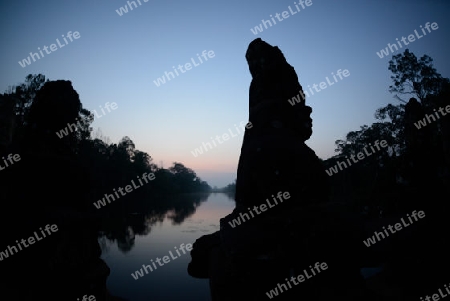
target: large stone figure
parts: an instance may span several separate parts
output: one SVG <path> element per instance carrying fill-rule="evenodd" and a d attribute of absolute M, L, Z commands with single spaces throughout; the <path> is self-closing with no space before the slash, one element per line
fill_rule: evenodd
<path fill-rule="evenodd" d="M 10 153 L 19 155 L 21 160 L 7 167 L 2 160 L 0 175 L 0 198 L 2 206 L 0 213 L 0 234 L 2 238 L 0 250 L 12 250 L 21 254 L 11 253 L 0 260 L 0 289 L 2 296 L 14 296 L 13 300 L 81 300 L 83 295 L 94 296 L 97 301 L 113 301 L 106 288 L 106 281 L 111 270 L 100 257 L 101 251 L 98 239 L 99 217 L 87 211 L 93 205 L 86 202 L 91 188 L 87 171 L 69 143 L 76 142 L 75 132 L 61 139 L 55 133 L 75 121 L 82 106 L 78 94 L 73 88 L 69 80 L 48 81 L 37 93 L 26 120 L 26 126 L 19 133 L 18 137 L 13 137 L 16 120 L 14 109 L 16 103 L 14 97 L 0 95 L 0 157 L 5 157 Z M 37 232 L 41 237 L 35 240 L 36 246 L 28 244 L 22 239 L 22 245 L 30 249 L 7 248 L 20 238 L 26 238 Z M 57 225 L 57 232 L 50 236 L 43 238 L 38 229 L 42 229 L 46 225 Z"/>
<path fill-rule="evenodd" d="M 236 187 L 236 199 L 237 205 L 257 204 L 263 202 L 268 197 L 281 190 L 288 191 L 297 200 L 301 200 L 302 205 L 313 202 L 322 202 L 326 200 L 328 192 L 326 174 L 318 158 L 312 150 L 304 142 L 312 135 L 312 121 L 310 117 L 312 110 L 305 102 L 303 91 L 293 67 L 288 64 L 281 51 L 258 38 L 250 43 L 246 55 L 252 79 L 249 96 L 249 117 L 252 127 L 246 128 L 238 167 Z M 293 106 L 287 100 L 298 95 L 304 100 L 300 103 Z M 297 206 L 301 204 L 290 204 Z"/>
<path fill-rule="evenodd" d="M 326 262 L 331 269 L 313 280 L 283 292 L 277 299 L 282 300 L 304 297 L 308 300 L 324 300 L 336 294 L 343 294 L 348 287 L 359 288 L 361 284 L 358 263 L 350 259 L 359 249 L 351 233 L 352 225 L 342 214 L 338 214 L 327 206 L 328 196 L 328 178 L 320 160 L 311 148 L 304 143 L 312 134 L 311 108 L 305 104 L 305 98 L 295 70 L 286 60 L 279 48 L 272 46 L 258 38 L 250 43 L 246 55 L 252 79 L 249 96 L 249 124 L 246 128 L 238 165 L 235 202 L 237 206 L 231 214 L 221 219 L 221 229 L 216 233 L 202 237 L 195 242 L 188 271 L 193 277 L 210 278 L 212 300 L 267 300 L 269 291 L 288 278 L 299 275 L 302 270 L 318 262 Z M 302 101 L 293 106 L 287 100 L 299 95 Z M 333 278 L 339 274 L 340 280 L 347 282 L 343 288 L 342 283 Z M 328 295 L 320 297 L 325 291 Z"/>

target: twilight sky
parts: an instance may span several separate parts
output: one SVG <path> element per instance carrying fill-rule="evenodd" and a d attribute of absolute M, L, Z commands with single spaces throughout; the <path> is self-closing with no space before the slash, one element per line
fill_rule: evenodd
<path fill-rule="evenodd" d="M 344 138 L 348 132 L 375 121 L 374 110 L 389 103 L 399 104 L 387 90 L 391 83 L 388 60 L 408 47 L 417 57 L 427 54 L 433 58 L 435 69 L 445 77 L 450 77 L 449 43 L 450 29 L 450 2 L 442 0 L 405 0 L 401 1 L 373 0 L 312 0 L 308 2 L 277 0 L 182 1 L 178 0 L 163 1 L 147 0 L 128 1 L 133 9 L 123 0 L 33 1 L 17 0 L 1 2 L 0 36 L 3 46 L 1 52 L 0 92 L 24 81 L 26 75 L 42 73 L 51 80 L 65 79 L 71 81 L 84 107 L 99 112 L 92 126 L 116 144 L 123 136 L 129 136 L 139 150 L 149 153 L 156 164 L 168 167 L 175 161 L 185 164 L 211 185 L 224 186 L 234 180 L 243 137 L 240 123 L 248 121 L 248 90 L 251 78 L 245 58 L 248 43 L 258 37 L 280 48 L 288 61 L 295 69 L 305 92 L 314 91 L 305 100 L 313 109 L 313 136 L 306 142 L 320 158 L 326 159 L 334 155 L 335 140 Z M 196 148 L 226 133 L 230 134 L 228 138 L 202 154 L 192 155 Z M 389 56 L 381 58 L 376 53 L 403 38 L 410 45 L 385 50 Z M 107 102 L 117 104 L 117 109 L 101 112 Z M 435 29 L 420 29 L 428 22 L 436 22 Z M 254 30 L 265 19 L 267 27 L 260 32 Z M 339 69 L 349 71 L 341 79 L 336 75 Z M 167 73 L 171 80 L 158 81 Z M 32 60 L 30 52 L 37 53 Z"/>

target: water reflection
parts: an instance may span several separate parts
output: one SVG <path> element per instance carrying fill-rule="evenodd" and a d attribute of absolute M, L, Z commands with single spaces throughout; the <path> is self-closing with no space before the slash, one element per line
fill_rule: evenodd
<path fill-rule="evenodd" d="M 220 218 L 230 213 L 235 206 L 232 196 L 221 193 L 212 193 L 210 194 L 195 194 L 163 199 L 148 205 L 145 211 L 130 214 L 112 216 L 104 220 L 100 234 L 99 241 L 102 251 L 101 257 L 109 267 L 111 272 L 107 280 L 107 288 L 112 294 L 131 301 L 148 300 L 210 300 L 210 293 L 208 280 L 191 278 L 187 273 L 187 266 L 191 259 L 190 254 L 186 253 L 153 271 L 136 280 L 130 275 L 157 258 L 161 258 L 171 250 L 173 251 L 182 244 L 192 243 L 202 235 L 215 232 L 220 228 L 219 224 Z"/>
<path fill-rule="evenodd" d="M 208 199 L 209 194 L 186 194 L 163 198 L 153 201 L 152 207 L 141 206 L 143 212 L 136 212 L 123 215 L 114 214 L 113 216 L 103 219 L 102 229 L 99 234 L 102 247 L 106 247 L 105 239 L 111 242 L 116 242 L 119 249 L 123 252 L 128 252 L 134 247 L 136 235 L 147 236 L 151 231 L 153 226 L 158 223 L 162 223 L 166 218 L 172 221 L 172 225 L 179 225 L 183 223 L 185 219 L 193 215 L 196 211 L 197 207 Z"/>

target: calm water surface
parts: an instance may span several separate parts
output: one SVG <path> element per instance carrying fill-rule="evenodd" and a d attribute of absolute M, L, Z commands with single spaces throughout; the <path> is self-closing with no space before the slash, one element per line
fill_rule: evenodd
<path fill-rule="evenodd" d="M 107 288 L 113 295 L 133 301 L 186 300 L 206 301 L 211 300 L 208 280 L 191 278 L 187 273 L 187 266 L 191 259 L 189 252 L 184 254 L 180 251 L 181 256 L 177 255 L 174 247 L 189 243 L 193 244 L 195 240 L 203 235 L 212 233 L 219 230 L 219 220 L 231 212 L 235 206 L 233 200 L 225 194 L 219 193 L 214 193 L 207 195 L 202 195 L 200 201 L 194 202 L 186 200 L 189 205 L 183 206 L 183 200 L 175 202 L 171 207 L 154 212 L 142 214 L 135 214 L 136 218 L 126 222 L 121 219 L 114 221 L 114 225 L 110 225 L 113 230 L 99 239 L 102 247 L 102 258 L 110 268 L 111 272 L 107 280 Z M 161 258 L 169 255 L 170 261 L 162 266 L 157 265 L 157 269 L 136 280 L 130 275 L 141 268 L 143 264 L 148 265 L 158 257 Z M 169 251 L 174 255 L 175 259 L 170 258 Z M 172 203 L 168 199 L 167 204 Z"/>

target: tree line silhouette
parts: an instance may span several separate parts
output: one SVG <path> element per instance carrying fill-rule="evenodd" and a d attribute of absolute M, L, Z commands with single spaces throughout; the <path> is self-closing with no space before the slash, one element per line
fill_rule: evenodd
<path fill-rule="evenodd" d="M 39 191 L 45 190 L 46 201 L 41 206 L 66 205 L 80 209 L 94 209 L 93 203 L 115 189 L 129 185 L 130 181 L 146 173 L 154 173 L 155 179 L 117 202 L 121 205 L 112 204 L 105 206 L 105 210 L 121 210 L 132 205 L 131 201 L 144 198 L 148 201 L 167 195 L 200 192 L 210 192 L 211 188 L 207 182 L 198 177 L 194 171 L 179 162 L 175 162 L 167 169 L 156 165 L 148 153 L 136 149 L 134 142 L 127 135 L 117 143 L 110 143 L 109 139 L 99 134 L 93 137 L 91 126 L 94 120 L 94 114 L 83 107 L 78 94 L 70 81 L 64 80 L 51 81 L 41 74 L 29 74 L 21 84 L 10 87 L 0 97 L 1 119 L 1 155 L 18 154 L 24 158 L 23 163 L 6 171 L 4 184 L 19 184 L 18 188 L 2 190 L 2 200 L 16 200 L 21 199 L 19 190 L 23 190 L 23 199 L 28 202 Z M 31 171 L 38 172 L 37 179 L 32 181 L 19 179 L 22 175 Z M 63 136 L 56 134 L 70 124 L 76 124 L 76 129 Z"/>
<path fill-rule="evenodd" d="M 423 197 L 427 199 L 427 207 L 432 207 L 440 203 L 439 191 L 445 190 L 449 183 L 450 159 L 450 117 L 441 115 L 439 119 L 435 112 L 450 105 L 449 95 L 450 89 L 449 79 L 441 76 L 433 66 L 431 57 L 427 55 L 418 58 L 407 49 L 403 53 L 393 56 L 389 63 L 388 69 L 392 72 L 391 78 L 393 83 L 388 89 L 400 103 L 387 105 L 376 110 L 375 115 L 376 123 L 361 126 L 359 130 L 349 132 L 344 139 L 335 141 L 337 155 L 323 161 L 326 170 L 327 169 L 357 153 L 377 140 L 387 140 L 388 147 L 369 156 L 348 168 L 330 177 L 333 200 L 349 200 L 361 206 L 382 209 L 384 213 L 391 213 L 414 209 L 425 203 Z M 425 127 L 417 126 L 418 121 L 428 117 L 434 114 L 434 119 Z M 409 97 L 408 101 L 403 100 L 401 96 Z"/>

